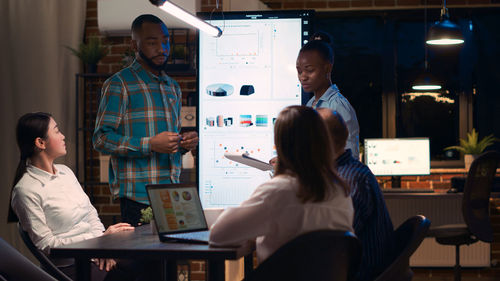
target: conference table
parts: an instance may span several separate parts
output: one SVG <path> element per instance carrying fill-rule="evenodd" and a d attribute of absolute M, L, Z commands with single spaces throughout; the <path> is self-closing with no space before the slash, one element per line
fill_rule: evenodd
<path fill-rule="evenodd" d="M 244 257 L 245 269 L 245 276 L 253 270 L 253 252 L 255 248 L 254 244 L 249 242 L 241 246 L 235 247 L 213 247 L 203 244 L 190 244 L 174 242 L 165 243 L 160 241 L 157 234 L 153 234 L 149 225 L 137 227 L 134 231 L 119 232 L 71 244 L 55 247 L 51 249 L 51 256 L 55 258 L 74 258 L 76 267 L 77 277 L 77 281 L 86 281 L 90 280 L 90 267 L 92 258 L 140 259 L 141 258 L 156 259 L 161 261 L 162 265 L 162 272 L 161 280 L 177 281 L 177 260 L 207 260 L 207 278 L 211 281 L 221 281 L 225 280 L 225 260 L 234 260 Z"/>

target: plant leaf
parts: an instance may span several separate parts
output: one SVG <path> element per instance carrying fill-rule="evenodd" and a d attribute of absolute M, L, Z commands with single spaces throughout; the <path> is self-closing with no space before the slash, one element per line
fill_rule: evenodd
<path fill-rule="evenodd" d="M 90 35 L 87 41 L 87 44 L 83 43 L 80 44 L 78 50 L 67 46 L 66 47 L 85 64 L 97 64 L 101 59 L 107 55 L 108 51 L 108 45 L 102 45 L 100 39 L 94 35 Z"/>
<path fill-rule="evenodd" d="M 456 146 L 450 146 L 443 149 L 446 150 L 457 150 L 465 154 L 481 154 L 487 147 L 491 145 L 495 142 L 500 141 L 500 139 L 496 138 L 492 134 L 485 137 L 478 142 L 479 135 L 477 131 L 473 128 L 471 132 L 467 133 L 467 139 L 460 139 L 459 141 L 460 145 Z"/>

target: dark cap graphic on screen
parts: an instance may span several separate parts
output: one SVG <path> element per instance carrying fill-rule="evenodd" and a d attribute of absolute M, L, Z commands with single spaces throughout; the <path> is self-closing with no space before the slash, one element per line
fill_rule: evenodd
<path fill-rule="evenodd" d="M 240 90 L 240 95 L 245 95 L 247 96 L 253 94 L 255 91 L 253 85 L 243 85 Z"/>

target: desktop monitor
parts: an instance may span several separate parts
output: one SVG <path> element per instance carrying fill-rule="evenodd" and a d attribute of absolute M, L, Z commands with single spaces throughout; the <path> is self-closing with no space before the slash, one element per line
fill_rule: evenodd
<path fill-rule="evenodd" d="M 410 175 L 430 175 L 430 151 L 428 138 L 384 138 L 382 139 L 365 139 L 364 151 L 365 155 L 365 162 L 375 176 L 392 176 L 392 187 L 397 188 L 401 186 L 400 183 L 401 176 Z"/>
<path fill-rule="evenodd" d="M 199 46 L 198 50 L 198 77 L 199 101 L 197 119 L 199 131 L 198 172 L 199 195 L 204 208 L 215 208 L 236 206 L 249 197 L 257 186 L 270 179 L 269 173 L 236 162 L 224 157 L 224 153 L 245 153 L 254 158 L 267 162 L 276 155 L 274 147 L 274 123 L 279 112 L 288 105 L 301 105 L 302 92 L 296 69 L 296 60 L 300 49 L 307 41 L 311 32 L 312 11 L 246 11 L 248 12 L 198 13 L 199 17 L 223 30 L 221 37 L 216 38 L 202 32 L 198 33 Z"/>

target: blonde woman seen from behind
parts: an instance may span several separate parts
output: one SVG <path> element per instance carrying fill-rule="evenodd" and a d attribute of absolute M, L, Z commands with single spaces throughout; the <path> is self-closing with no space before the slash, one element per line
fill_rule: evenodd
<path fill-rule="evenodd" d="M 291 106 L 284 109 L 279 115 L 276 121 L 274 131 L 274 138 L 278 156 L 274 178 L 258 187 L 251 196 L 238 207 L 230 208 L 223 212 L 211 229 L 210 243 L 214 246 L 240 245 L 249 240 L 256 240 L 257 257 L 260 263 L 270 256 L 280 247 L 301 234 L 315 230 L 326 229 L 352 231 L 353 209 L 348 187 L 338 176 L 334 168 L 334 153 L 331 148 L 329 135 L 324 123 L 316 111 L 310 107 L 300 106 Z"/>

